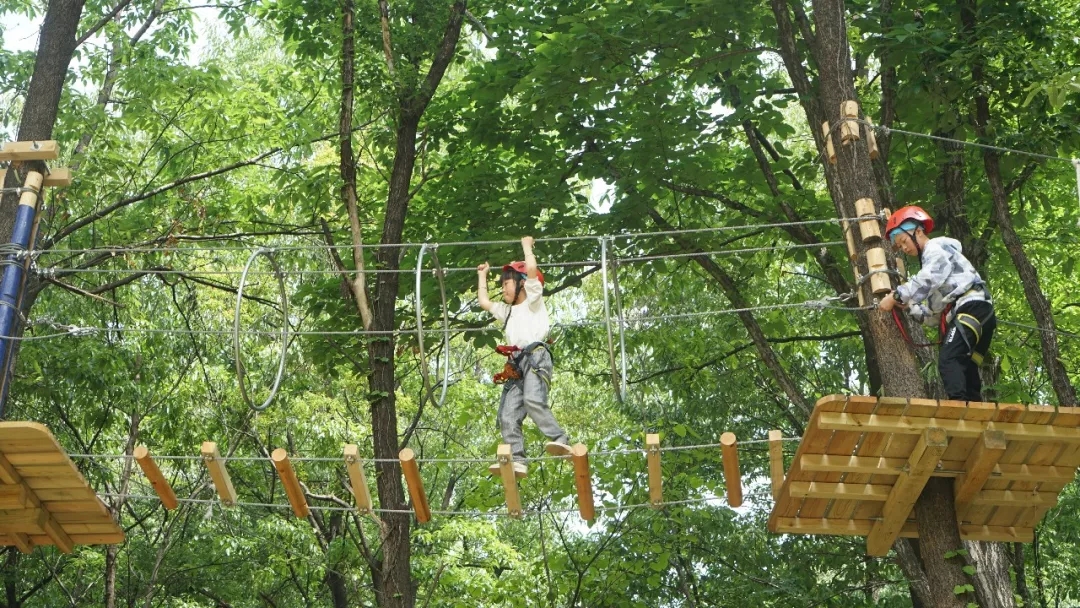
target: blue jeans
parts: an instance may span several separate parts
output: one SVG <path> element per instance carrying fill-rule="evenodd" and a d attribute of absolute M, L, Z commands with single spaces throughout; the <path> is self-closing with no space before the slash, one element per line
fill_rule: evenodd
<path fill-rule="evenodd" d="M 568 444 L 569 440 L 565 432 L 556 421 L 548 405 L 548 400 L 553 367 L 551 355 L 547 348 L 539 346 L 528 353 L 522 354 L 515 360 L 522 373 L 522 378 L 507 381 L 504 385 L 497 418 L 503 441 L 512 447 L 514 461 L 522 461 L 526 458 L 522 428 L 523 420 L 528 416 L 547 437 L 553 441 Z"/>

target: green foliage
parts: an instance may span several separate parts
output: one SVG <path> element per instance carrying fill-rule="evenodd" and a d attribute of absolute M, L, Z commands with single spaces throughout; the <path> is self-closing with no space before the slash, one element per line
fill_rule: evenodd
<path fill-rule="evenodd" d="M 709 256 L 732 276 L 749 307 L 802 302 L 835 295 L 821 276 L 819 250 L 789 249 L 791 233 L 753 228 L 788 216 L 821 221 L 836 216 L 806 124 L 776 52 L 775 19 L 766 5 L 721 1 L 476 3 L 449 73 L 421 121 L 404 241 L 437 243 L 453 337 L 446 352 L 441 342 L 443 303 L 429 250 L 419 279 L 427 361 L 420 360 L 416 333 L 415 248 L 403 248 L 394 336 L 359 336 L 360 318 L 337 269 L 356 269 L 338 172 L 340 3 L 282 0 L 196 12 L 184 2 L 137 0 L 76 52 L 55 133 L 77 178 L 71 188 L 49 192 L 42 215 L 39 263 L 73 290 L 49 284 L 34 293 L 29 340 L 20 345 L 10 416 L 45 422 L 72 453 L 121 454 L 136 440 L 160 455 L 194 456 L 208 438 L 235 452 L 228 467 L 244 503 L 285 505 L 285 494 L 264 456 L 274 448 L 321 459 L 295 462 L 316 515 L 299 521 L 286 508 L 218 506 L 200 461 L 162 460 L 179 495 L 200 501 L 168 513 L 153 501 L 116 498 L 153 492 L 125 459 L 80 459 L 80 470 L 117 513 L 129 539 L 110 558 L 101 547 L 83 547 L 66 557 L 49 548 L 6 561 L 5 584 L 29 596 L 24 606 L 103 605 L 105 563 L 114 557 L 118 605 L 334 606 L 328 581 L 338 576 L 351 605 L 374 605 L 370 568 L 391 558 L 382 552 L 384 521 L 356 515 L 339 455 L 345 442 L 373 458 L 370 399 L 395 397 L 399 437 L 426 462 L 420 470 L 433 510 L 470 512 L 411 527 L 411 575 L 421 600 L 431 607 L 908 606 L 909 588 L 892 560 L 866 559 L 861 539 L 770 535 L 769 454 L 750 443 L 741 452 L 747 506 L 727 509 L 719 451 L 714 448 L 663 452 L 664 497 L 680 504 L 648 509 L 648 489 L 641 449 L 646 432 L 659 432 L 668 447 L 713 443 L 724 430 L 750 441 L 775 428 L 797 437 L 805 423 L 761 359 L 723 289 L 689 257 L 653 258 L 693 247 L 704 251 L 767 250 Z M 881 100 L 881 61 L 896 68 L 897 127 L 971 140 L 972 58 L 985 60 L 995 119 L 992 144 L 1076 157 L 1076 2 L 1071 2 L 983 3 L 972 40 L 959 36 L 957 5 L 898 3 L 886 20 L 878 3 L 850 3 L 851 45 L 871 66 L 856 83 L 868 115 Z M 526 518 L 506 519 L 503 488 L 484 471 L 498 443 L 497 332 L 475 305 L 475 265 L 519 258 L 518 238 L 526 232 L 539 238 L 609 234 L 608 319 L 597 238 L 539 242 L 556 342 L 552 408 L 574 440 L 616 455 L 591 460 L 598 517 L 581 522 L 569 463 L 535 460 L 520 487 Z M 386 67 L 376 1 L 356 4 L 355 169 L 365 243 L 377 242 L 395 153 L 399 96 L 417 87 L 443 34 L 448 2 L 390 2 L 396 77 Z M 273 407 L 250 415 L 237 392 L 232 328 L 238 272 L 256 246 L 276 247 L 289 297 L 287 372 Z M 1073 168 L 1047 162 L 1013 189 L 1014 219 L 1061 329 L 1074 332 L 1080 321 L 1073 285 L 1078 255 Z M 846 312 L 795 307 L 753 313 L 782 365 L 804 396 L 871 391 L 855 319 Z M 1024 555 L 1046 601 L 1077 602 L 1080 492 L 1068 485 Z M 240 358 L 256 402 L 268 395 L 281 345 L 277 282 L 262 259 L 253 266 L 240 311 Z M 1004 324 L 995 338 L 995 393 L 1001 401 L 1054 403 L 1033 332 Z M 892 134 L 889 167 L 892 200 L 947 209 L 939 182 L 949 156 L 932 142 Z M 984 240 L 983 264 L 1001 319 L 1027 323 L 1029 308 L 1002 243 Z M 966 170 L 964 213 L 973 235 L 996 234 L 978 149 L 957 153 Z M 12 137 L 34 56 L 0 51 L 1 129 Z M 369 388 L 369 344 L 392 340 L 396 381 L 394 394 Z M 446 402 L 434 407 L 417 371 L 446 358 L 451 370 Z M 617 385 L 624 339 L 628 393 L 621 402 L 614 394 L 606 326 L 612 326 Z M 764 177 L 747 137 L 756 129 L 768 144 L 773 185 Z M 1062 336 L 1061 357 L 1076 383 L 1080 343 Z M 691 231 L 684 240 L 634 234 L 658 230 L 658 219 Z M 1005 155 L 1002 167 L 1009 181 L 1024 175 L 1027 160 Z M 9 1 L 6 15 L 31 20 L 41 6 Z M 823 243 L 843 240 L 834 223 L 807 227 Z M 111 10 L 111 3 L 89 3 L 80 32 Z M 539 455 L 543 437 L 526 422 L 529 456 Z M 367 464 L 372 488 L 391 471 Z M 69 326 L 104 328 L 91 335 L 65 336 Z M 381 270 L 370 247 L 360 252 L 367 269 Z M 843 261 L 843 245 L 826 249 Z"/>

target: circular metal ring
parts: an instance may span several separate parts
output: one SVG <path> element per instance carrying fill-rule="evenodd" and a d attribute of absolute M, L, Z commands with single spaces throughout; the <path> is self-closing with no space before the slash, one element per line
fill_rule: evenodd
<path fill-rule="evenodd" d="M 444 343 L 443 348 L 443 375 L 441 383 L 441 393 L 436 406 L 438 408 L 444 405 L 447 395 L 448 390 L 449 370 L 450 338 L 447 303 L 445 284 L 445 273 L 437 256 L 437 250 L 438 244 L 432 251 L 432 260 L 435 270 L 435 274 L 438 280 L 440 292 L 442 310 Z"/>
<path fill-rule="evenodd" d="M 238 287 L 234 318 L 233 336 L 234 356 L 239 387 L 242 398 L 250 408 L 256 411 L 262 411 L 269 407 L 278 392 L 284 374 L 288 344 L 288 299 L 284 283 L 284 276 L 274 254 L 274 250 L 267 248 L 258 248 L 249 257 L 241 274 Z M 260 405 L 256 405 L 248 394 L 245 378 L 245 373 L 241 359 L 240 336 L 241 308 L 248 273 L 255 259 L 260 255 L 265 256 L 270 264 L 278 281 L 282 318 L 281 339 L 281 352 L 278 364 L 278 369 L 267 399 Z"/>

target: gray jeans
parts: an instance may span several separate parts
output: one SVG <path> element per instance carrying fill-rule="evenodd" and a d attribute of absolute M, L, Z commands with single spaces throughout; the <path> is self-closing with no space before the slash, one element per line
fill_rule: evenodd
<path fill-rule="evenodd" d="M 522 378 L 507 381 L 504 385 L 498 413 L 498 422 L 503 441 L 511 446 L 515 461 L 522 461 L 525 457 L 524 440 L 522 430 L 523 421 L 527 415 L 550 440 L 568 444 L 569 440 L 565 432 L 556 421 L 548 405 L 548 399 L 553 367 L 551 355 L 547 348 L 535 347 L 530 354 L 523 354 L 516 361 L 522 373 Z"/>

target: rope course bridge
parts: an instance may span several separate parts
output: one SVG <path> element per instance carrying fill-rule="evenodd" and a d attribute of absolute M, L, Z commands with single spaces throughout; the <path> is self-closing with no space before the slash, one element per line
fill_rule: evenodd
<path fill-rule="evenodd" d="M 866 536 L 868 554 L 884 555 L 898 537 L 918 537 L 910 511 L 930 476 L 955 477 L 956 516 L 962 537 L 972 540 L 1029 541 L 1035 527 L 1080 466 L 1080 408 L 832 395 L 819 400 L 788 470 L 780 431 L 769 431 L 769 438 L 741 443 L 768 443 L 770 480 L 775 504 L 768 524 L 772 532 Z M 436 255 L 439 247 L 513 244 L 516 240 L 393 244 L 388 247 L 419 248 L 415 270 L 367 269 L 364 273 L 416 273 L 417 328 L 387 331 L 290 331 L 284 276 L 356 274 L 349 270 L 283 270 L 274 256 L 277 251 L 328 250 L 328 246 L 287 246 L 255 249 L 242 271 L 87 268 L 37 265 L 40 253 L 29 249 L 41 187 L 70 185 L 70 170 L 25 171 L 13 244 L 6 249 L 0 299 L 2 396 L 7 396 L 11 347 L 16 341 L 123 332 L 233 335 L 240 388 L 247 404 L 258 411 L 271 404 L 284 372 L 285 350 L 290 335 L 418 335 L 426 392 L 434 399 L 424 353 L 424 332 L 443 337 L 445 356 L 451 334 L 488 329 L 448 327 L 444 276 L 473 268 L 442 268 Z M 407 447 L 398 457 L 413 507 L 406 511 L 378 509 L 373 504 L 358 447 L 347 443 L 340 458 L 292 458 L 281 448 L 261 459 L 272 462 L 288 497 L 289 505 L 240 501 L 226 466 L 227 461 L 212 441 L 203 442 L 199 456 L 152 456 L 146 446 L 137 446 L 131 455 L 68 455 L 44 426 L 30 422 L 0 422 L 0 542 L 28 553 L 36 545 L 54 545 L 68 553 L 78 544 L 116 544 L 125 536 L 70 457 L 135 459 L 157 495 L 104 494 L 118 499 L 159 500 L 166 509 L 215 501 L 178 497 L 156 460 L 202 459 L 222 505 L 291 509 L 297 517 L 307 517 L 312 510 L 353 510 L 345 507 L 310 506 L 292 462 L 339 461 L 345 466 L 358 513 L 412 513 L 421 524 L 436 514 L 490 516 L 498 513 L 431 510 L 419 472 L 420 462 L 490 462 L 482 459 L 420 459 Z M 901 259 L 890 264 L 881 243 L 880 223 L 888 211 L 863 198 L 856 202 L 857 217 L 602 236 L 587 235 L 540 239 L 549 242 L 598 240 L 602 259 L 545 264 L 541 266 L 599 267 L 603 275 L 605 320 L 571 322 L 563 326 L 605 325 L 613 377 L 617 377 L 609 280 L 613 285 L 622 372 L 617 396 L 626 395 L 625 330 L 628 325 L 729 314 L 789 309 L 860 311 L 873 308 L 862 292 L 801 302 L 629 318 L 624 314 L 618 284 L 618 264 L 700 256 L 733 255 L 846 245 L 858 287 L 869 281 L 873 295 L 891 290 L 891 276 L 905 276 Z M 233 330 L 79 326 L 46 321 L 58 333 L 12 338 L 10 330 L 29 271 L 43 275 L 131 273 L 240 276 Z M 587 521 L 598 512 L 710 502 L 717 496 L 664 501 L 660 454 L 672 450 L 720 449 L 728 505 L 738 508 L 743 502 L 737 437 L 725 432 L 716 444 L 661 447 L 658 434 L 648 433 L 642 449 L 596 451 L 592 457 L 644 453 L 649 495 L 648 503 L 595 507 L 588 447 L 574 444 L 570 455 L 529 460 L 566 459 L 572 464 L 578 508 L 542 510 L 548 513 L 576 511 Z M 700 252 L 618 257 L 609 255 L 610 244 L 623 239 L 837 223 L 842 227 L 845 241 Z M 280 335 L 283 348 L 270 398 L 258 406 L 247 395 L 240 358 L 239 335 Z M 273 274 L 279 285 L 282 328 L 276 332 L 242 330 L 239 310 L 248 276 Z M 835 164 L 834 132 L 839 131 L 843 146 L 858 140 L 863 125 L 872 159 L 876 155 L 875 129 L 934 139 L 944 138 L 877 126 L 859 115 L 857 103 L 843 102 L 839 123 L 821 125 L 825 141 L 820 158 Z M 423 257 L 429 251 L 438 281 L 443 311 L 443 328 L 425 331 L 420 306 Z M 495 460 L 505 496 L 506 516 L 524 517 L 510 445 L 499 445 Z M 56 160 L 59 148 L 51 141 L 0 144 L 0 161 L 16 162 Z M 126 249 L 122 253 L 249 251 L 246 247 L 149 247 Z M 1080 193 L 1080 161 L 957 140 L 949 141 L 1074 164 Z M 858 224 L 868 272 L 860 275 L 854 233 Z M 116 253 L 114 248 L 48 250 L 67 255 Z M 265 255 L 273 268 L 269 274 L 250 270 L 256 257 Z M 441 402 L 446 395 L 448 366 L 444 363 Z M 857 308 L 835 305 L 858 297 Z M 1045 328 L 1009 323 L 1041 331 Z"/>

